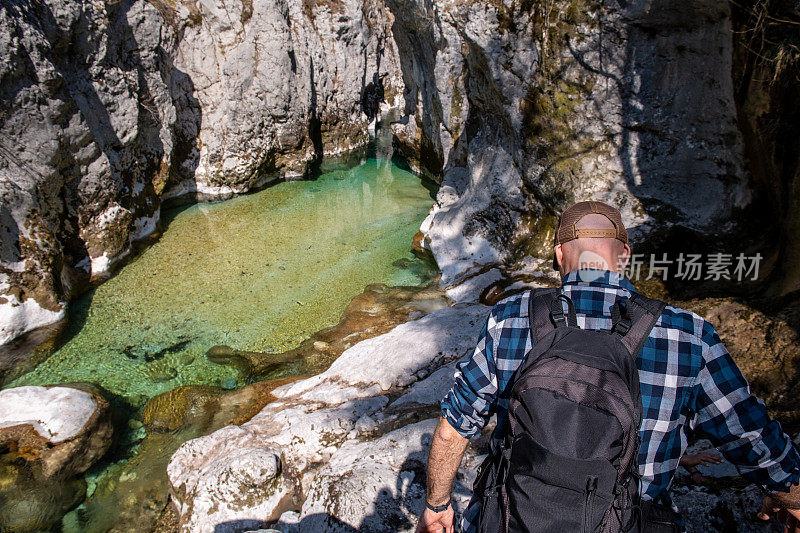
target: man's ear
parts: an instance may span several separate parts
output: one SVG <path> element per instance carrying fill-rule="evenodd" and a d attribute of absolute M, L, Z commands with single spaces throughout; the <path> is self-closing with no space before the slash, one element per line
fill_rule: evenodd
<path fill-rule="evenodd" d="M 619 272 L 624 271 L 628 264 L 630 260 L 631 254 L 631 248 L 627 243 L 623 243 L 623 250 L 618 256 L 617 268 Z"/>
<path fill-rule="evenodd" d="M 554 268 L 560 271 L 563 264 L 563 253 L 562 244 L 555 244 L 554 250 L 555 254 L 554 261 Z"/>

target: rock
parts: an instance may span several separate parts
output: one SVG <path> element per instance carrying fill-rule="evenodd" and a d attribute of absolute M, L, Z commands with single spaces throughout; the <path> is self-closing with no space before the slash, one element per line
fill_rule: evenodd
<path fill-rule="evenodd" d="M 12 491 L 0 490 L 2 494 L 3 504 L 0 508 L 0 524 L 2 531 L 12 533 L 25 533 L 33 531 L 49 531 L 56 526 L 66 511 L 75 506 L 85 497 L 86 484 L 82 479 L 60 480 L 53 480 L 45 484 L 39 483 L 32 477 L 22 476 L 17 482 L 17 487 Z M 8 473 L 0 468 L 0 479 L 6 479 Z"/>
<path fill-rule="evenodd" d="M 7 447 L 11 445 L 12 453 L 30 463 L 45 479 L 56 476 L 67 478 L 83 472 L 103 455 L 111 443 L 112 429 L 109 404 L 98 392 L 91 389 L 85 390 L 69 387 L 45 387 L 28 386 L 7 389 L 0 392 L 0 443 Z"/>
<path fill-rule="evenodd" d="M 283 513 L 275 526 L 275 531 L 282 533 L 300 533 L 300 512 L 288 511 Z"/>
<path fill-rule="evenodd" d="M 591 198 L 618 205 L 636 243 L 676 224 L 701 234 L 716 234 L 721 226 L 731 230 L 735 211 L 751 201 L 731 79 L 732 46 L 728 34 L 731 22 L 728 5 L 706 0 L 685 11 L 676 0 L 608 5 L 566 0 L 555 3 L 552 18 L 536 3 L 443 2 L 419 3 L 386 1 L 396 19 L 393 28 L 406 90 L 405 101 L 417 103 L 392 125 L 397 143 L 415 166 L 441 181 L 435 205 L 422 227 L 424 247 L 431 250 L 442 272 L 442 286 L 449 287 L 489 266 L 507 262 L 522 265 L 525 258 L 550 254 L 553 216 L 571 202 Z M 718 50 L 719 59 L 707 65 L 708 47 Z M 689 199 L 683 193 L 688 179 L 695 194 Z M 724 134 L 715 131 L 715 124 L 723 124 Z"/>
<path fill-rule="evenodd" d="M 76 524 L 74 531 L 126 532 L 129 524 L 135 522 L 140 529 L 154 530 L 167 510 L 172 511 L 169 502 L 170 488 L 166 470 L 170 457 L 183 442 L 207 434 L 230 424 L 240 424 L 250 419 L 272 399 L 270 392 L 276 383 L 257 383 L 231 391 L 211 387 L 189 386 L 180 387 L 150 399 L 139 414 L 147 430 L 146 434 L 137 446 L 135 455 L 126 461 L 112 465 L 97 482 L 97 486 L 86 500 L 81 511 L 70 517 Z M 115 509 L 114 513 L 108 513 L 108 509 Z M 177 517 L 170 522 L 177 522 Z"/>
<path fill-rule="evenodd" d="M 173 497 L 186 531 L 213 531 L 219 524 L 234 524 L 247 518 L 280 531 L 412 531 L 415 518 L 422 506 L 425 453 L 439 411 L 438 403 L 452 384 L 456 361 L 472 349 L 490 308 L 476 304 L 458 304 L 396 327 L 389 332 L 363 341 L 344 351 L 328 370 L 312 378 L 280 386 L 272 392 L 278 399 L 242 425 L 229 427 L 182 445 L 174 454 L 168 468 Z M 690 486 L 680 471 L 675 480 L 675 492 L 679 507 L 693 513 L 689 522 L 694 531 L 723 531 L 737 519 L 754 531 L 769 530 L 748 519 L 745 509 L 755 509 L 754 492 L 729 470 L 717 472 L 721 477 L 712 488 Z M 281 475 L 273 481 L 276 493 L 259 494 L 264 500 L 250 500 L 246 489 L 251 472 L 226 470 L 229 458 L 242 452 L 242 467 L 257 468 L 272 453 L 281 458 Z M 457 477 L 455 492 L 456 508 L 461 513 L 469 501 L 476 470 L 486 452 L 485 443 L 494 426 L 490 424 L 470 447 Z M 719 309 L 709 301 L 694 302 L 710 310 Z M 289 511 L 299 512 L 289 521 L 285 519 Z M 209 479 L 221 472 L 226 472 L 219 480 Z"/>
<path fill-rule="evenodd" d="M 447 306 L 449 301 L 433 282 L 423 287 L 391 287 L 381 284 L 369 285 L 349 303 L 338 324 L 315 333 L 295 348 L 283 353 L 272 353 L 238 350 L 222 345 L 212 346 L 206 353 L 207 358 L 214 363 L 228 365 L 238 370 L 241 379 L 251 379 L 255 376 L 271 379 L 275 374 L 282 375 L 289 369 L 295 374 L 313 374 L 323 371 L 347 349 L 362 340 L 383 334 L 399 324 L 415 319 Z M 414 310 L 420 312 L 415 315 Z"/>
<path fill-rule="evenodd" d="M 322 157 L 364 147 L 381 85 L 395 141 L 415 169 L 441 183 L 435 203 L 413 244 L 418 253 L 431 252 L 442 272 L 441 285 L 447 289 L 488 268 L 510 264 L 529 272 L 551 270 L 541 257 L 550 253 L 554 215 L 572 200 L 595 198 L 618 205 L 636 243 L 679 226 L 699 236 L 735 231 L 736 212 L 752 202 L 737 116 L 741 116 L 760 131 L 758 104 L 736 108 L 731 71 L 735 70 L 729 4 L 702 0 L 687 10 L 676 0 L 605 5 L 578 0 L 558 0 L 548 15 L 531 2 L 402 2 L 397 0 L 314 2 L 300 0 L 180 3 L 137 1 L 80 4 L 49 0 L 32 6 L 3 5 L 0 12 L 3 105 L 0 136 L 3 238 L 0 278 L 0 344 L 32 329 L 65 319 L 65 303 L 130 255 L 132 243 L 159 231 L 160 205 L 226 197 L 262 187 L 277 179 L 293 179 L 310 174 Z M 73 42 L 87 43 L 79 50 L 63 44 Z M 709 64 L 707 50 L 719 51 Z M 790 190 L 782 181 L 774 191 Z"/>
<path fill-rule="evenodd" d="M 276 383 L 260 382 L 240 389 L 228 391 L 221 388 L 202 386 L 181 386 L 152 398 L 143 407 L 140 414 L 142 422 L 149 432 L 173 432 L 178 429 L 193 428 L 198 432 L 210 431 L 231 423 L 240 423 L 248 420 L 272 399 L 271 392 Z"/>
<path fill-rule="evenodd" d="M 104 455 L 111 443 L 112 429 L 109 404 L 98 391 L 89 386 L 77 385 L 73 387 L 18 387 L 0 391 L 0 500 L 4 502 L 0 509 L 0 530 L 14 532 L 49 530 L 59 521 L 65 512 L 79 503 L 85 497 L 86 483 L 74 477 L 82 473 Z"/>
<path fill-rule="evenodd" d="M 319 351 L 324 351 L 328 349 L 329 349 L 329 343 L 322 341 L 314 341 L 313 344 L 314 349 L 318 350 Z"/>
<path fill-rule="evenodd" d="M 343 443 L 356 439 L 359 434 L 389 423 L 403 424 L 420 413 L 414 411 L 401 420 L 386 421 L 380 413 L 389 402 L 384 393 L 401 390 L 418 381 L 419 375 L 459 358 L 472 349 L 488 312 L 486 306 L 475 305 L 446 307 L 418 320 L 400 325 L 388 333 L 361 342 L 346 350 L 325 373 L 296 383 L 285 385 L 272 392 L 280 400 L 267 405 L 254 418 L 238 427 L 229 427 L 187 443 L 177 450 L 170 461 L 168 471 L 174 499 L 186 530 L 213 531 L 217 524 L 232 522 L 244 518 L 266 521 L 274 520 L 287 509 L 277 503 L 303 497 L 315 484 L 315 470 L 330 459 Z M 237 471 L 225 476 L 225 496 L 219 497 L 210 492 L 220 487 L 211 475 L 225 470 L 228 456 L 236 456 L 242 448 L 247 450 L 250 469 L 265 460 L 266 448 L 282 458 L 282 475 L 275 486 L 275 493 L 264 496 L 269 504 L 243 496 L 251 472 Z M 373 364 L 380 357 L 382 365 Z"/>
<path fill-rule="evenodd" d="M 425 367 L 436 366 L 442 362 L 458 359 L 473 349 L 480 329 L 488 316 L 489 308 L 481 305 L 454 306 L 443 309 L 415 321 L 402 324 L 386 334 L 362 342 L 345 351 L 326 371 L 319 375 L 275 391 L 276 396 L 300 396 L 307 400 L 336 403 L 340 400 L 330 400 L 329 389 L 347 387 L 353 391 L 348 397 L 368 396 L 371 391 L 370 387 L 377 386 L 380 392 L 395 387 L 404 387 L 416 381 L 414 374 Z M 381 365 L 374 364 L 376 354 L 380 354 Z"/>
<path fill-rule="evenodd" d="M 424 508 L 425 467 L 428 449 L 436 421 L 432 419 L 396 430 L 374 441 L 365 443 L 353 441 L 347 442 L 333 455 L 328 463 L 316 476 L 301 511 L 300 532 L 327 531 L 331 532 L 374 531 L 413 531 L 414 519 Z"/>
<path fill-rule="evenodd" d="M 236 388 L 237 386 L 237 382 L 236 378 L 230 378 L 223 380 L 220 384 L 221 388 L 222 388 L 226 390 L 231 390 Z"/>
<path fill-rule="evenodd" d="M 479 302 L 481 293 L 485 288 L 499 280 L 503 279 L 503 275 L 499 269 L 494 268 L 485 272 L 477 274 L 464 280 L 457 284 L 449 287 L 445 291 L 448 298 L 456 302 Z"/>
<path fill-rule="evenodd" d="M 3 106 L 0 110 L 0 180 L 3 254 L 0 260 L 0 345 L 40 326 L 64 320 L 66 303 L 131 255 L 132 243 L 159 233 L 161 205 L 229 197 L 262 187 L 278 179 L 295 179 L 309 173 L 322 158 L 365 146 L 369 119 L 361 109 L 362 88 L 376 76 L 382 83 L 388 108 L 402 107 L 402 83 L 387 10 L 352 0 L 329 3 L 297 0 L 181 3 L 132 0 L 83 4 L 61 0 L 49 0 L 33 5 L 0 6 L 0 73 Z"/>
<path fill-rule="evenodd" d="M 316 474 L 313 485 L 300 511 L 299 531 L 308 533 L 320 531 L 338 532 L 369 531 L 415 531 L 417 518 L 424 508 L 427 456 L 436 420 L 430 419 L 390 432 L 372 441 L 347 441 L 331 458 L 327 465 Z M 483 457 L 476 454 L 473 446 L 468 449 L 454 485 L 454 506 L 457 513 L 463 512 L 469 500 L 476 469 Z"/>
<path fill-rule="evenodd" d="M 456 365 L 457 361 L 452 362 L 438 369 L 424 379 L 413 384 L 407 392 L 388 406 L 386 411 L 390 413 L 395 410 L 403 408 L 408 409 L 423 406 L 438 405 L 441 400 L 453 385 Z"/>
<path fill-rule="evenodd" d="M 744 533 L 769 532 L 781 532 L 785 529 L 774 521 L 765 523 L 756 517 L 764 495 L 758 487 L 751 485 L 733 488 L 727 487 L 721 487 L 717 490 L 711 491 L 702 487 L 695 487 L 688 490 L 674 489 L 674 501 L 685 518 L 687 531 L 692 533 L 736 531 Z"/>
<path fill-rule="evenodd" d="M 167 470 L 173 489 L 173 495 L 178 504 L 178 511 L 182 518 L 181 523 L 183 529 L 193 531 L 220 531 L 219 525 L 229 522 L 251 519 L 256 527 L 259 521 L 275 520 L 280 516 L 279 505 L 292 489 L 292 481 L 282 474 L 281 454 L 279 449 L 259 441 L 257 436 L 244 428 L 230 426 L 217 431 L 215 439 L 205 438 L 193 440 L 183 445 L 171 461 Z"/>

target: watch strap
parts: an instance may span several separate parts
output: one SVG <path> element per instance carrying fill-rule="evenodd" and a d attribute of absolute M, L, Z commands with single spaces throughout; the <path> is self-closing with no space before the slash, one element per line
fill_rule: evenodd
<path fill-rule="evenodd" d="M 449 508 L 452 502 L 452 499 L 450 500 L 445 504 L 438 506 L 433 506 L 427 502 L 426 498 L 425 505 L 426 503 L 426 508 L 434 512 L 435 513 L 440 513 L 444 511 L 448 508 Z"/>

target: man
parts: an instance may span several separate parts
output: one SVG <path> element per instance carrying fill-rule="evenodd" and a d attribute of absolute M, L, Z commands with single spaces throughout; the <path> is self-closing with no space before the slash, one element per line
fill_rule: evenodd
<path fill-rule="evenodd" d="M 670 507 L 671 501 L 668 490 L 686 446 L 686 425 L 707 435 L 729 461 L 737 465 L 743 476 L 770 491 L 758 516 L 765 520 L 774 515 L 787 524 L 787 531 L 800 533 L 800 456 L 778 422 L 770 419 L 762 402 L 750 394 L 748 384 L 721 342 L 712 325 L 693 312 L 667 305 L 637 357 L 644 414 L 640 431 L 641 443 L 638 458 L 642 499 Z M 497 427 L 491 438 L 501 440 L 505 430 L 505 419 L 512 378 L 532 346 L 528 315 L 528 291 L 498 301 L 491 311 L 472 355 L 458 363 L 454 385 L 441 403 L 442 414 L 433 437 L 428 464 L 427 506 L 420 519 L 417 532 L 454 532 L 454 512 L 450 503 L 452 484 L 469 439 L 479 434 L 493 414 L 497 414 Z M 555 236 L 555 259 L 562 277 L 561 291 L 575 303 L 579 327 L 586 329 L 611 329 L 611 308 L 617 299 L 630 296 L 636 289 L 618 270 L 626 266 L 631 253 L 619 211 L 601 202 L 579 202 L 563 212 Z M 461 529 L 466 533 L 474 531 L 481 503 L 473 498 L 462 517 Z"/>

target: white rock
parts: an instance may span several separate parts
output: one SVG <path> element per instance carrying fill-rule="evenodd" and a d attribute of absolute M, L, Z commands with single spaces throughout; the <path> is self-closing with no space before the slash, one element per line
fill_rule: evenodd
<path fill-rule="evenodd" d="M 431 419 L 396 430 L 372 442 L 349 442 L 342 446 L 314 479 L 314 483 L 301 511 L 300 532 L 350 532 L 354 529 L 366 531 L 405 531 L 411 529 L 416 518 L 424 506 L 424 466 L 427 459 L 427 451 L 436 421 Z"/>
<path fill-rule="evenodd" d="M 438 369 L 425 379 L 414 384 L 407 393 L 402 396 L 389 405 L 387 409 L 388 413 L 400 408 L 408 408 L 416 406 L 422 406 L 438 404 L 454 383 L 454 374 L 457 361 L 452 362 Z"/>
<path fill-rule="evenodd" d="M 169 464 L 168 474 L 182 522 L 197 531 L 210 531 L 220 523 L 242 517 L 265 520 L 276 512 L 277 494 L 285 496 L 294 490 L 305 494 L 315 486 L 315 468 L 328 462 L 344 443 L 353 442 L 360 434 L 356 427 L 367 433 L 377 427 L 375 414 L 383 411 L 389 401 L 383 391 L 412 384 L 420 370 L 455 360 L 472 350 L 490 309 L 482 305 L 460 306 L 443 308 L 419 320 L 401 325 L 384 335 L 363 341 L 345 351 L 328 371 L 283 389 L 280 394 L 281 400 L 268 405 L 251 420 L 240 427 L 228 427 L 204 437 L 187 442 L 176 451 Z M 284 475 L 276 494 L 257 502 L 245 497 L 235 498 L 235 492 L 248 485 L 248 469 L 258 467 L 262 452 L 256 451 L 256 460 L 236 471 L 228 467 L 229 457 L 242 449 L 273 450 L 284 458 Z M 225 490 L 217 489 L 220 482 L 213 479 L 225 471 Z M 444 375 L 441 371 L 432 373 L 426 381 Z M 288 475 L 299 487 L 285 485 Z M 417 396 L 430 396 L 434 391 L 428 391 Z M 225 492 L 222 498 L 216 492 Z"/>
<path fill-rule="evenodd" d="M 215 433 L 216 439 L 204 438 L 192 440 L 181 446 L 168 465 L 167 472 L 173 487 L 174 499 L 181 517 L 181 531 L 215 532 L 226 531 L 225 524 L 237 523 L 238 532 L 242 529 L 241 521 L 252 520 L 255 527 L 268 521 L 278 519 L 275 510 L 279 503 L 292 488 L 293 483 L 282 473 L 280 451 L 262 442 L 255 434 L 236 426 L 228 426 Z"/>
<path fill-rule="evenodd" d="M 424 367 L 435 365 L 441 361 L 448 361 L 461 358 L 473 349 L 489 311 L 488 307 L 480 305 L 446 307 L 418 320 L 402 324 L 386 334 L 363 341 L 345 351 L 331 366 L 328 370 L 312 379 L 299 382 L 281 393 L 285 396 L 299 396 L 306 400 L 325 401 L 331 392 L 321 385 L 326 382 L 360 386 L 366 388 L 377 383 L 384 392 L 392 387 L 405 386 L 414 381 L 414 374 Z"/>
<path fill-rule="evenodd" d="M 424 508 L 426 464 L 431 440 L 436 423 L 436 419 L 429 419 L 393 431 L 375 440 L 363 442 L 352 441 L 345 444 L 335 453 L 329 462 L 316 476 L 300 515 L 299 532 L 307 533 L 324 531 L 329 532 L 376 531 L 409 532 L 415 529 L 417 519 Z M 470 446 L 466 453 L 454 485 L 454 506 L 457 513 L 462 512 L 469 501 L 477 467 L 482 459 Z"/>
<path fill-rule="evenodd" d="M 456 302 L 478 302 L 481 292 L 487 287 L 493 283 L 503 278 L 503 275 L 499 269 L 493 268 L 484 273 L 472 276 L 450 286 L 445 291 L 448 298 Z"/>
<path fill-rule="evenodd" d="M 66 302 L 61 303 L 61 310 L 57 311 L 42 308 L 34 298 L 27 298 L 21 303 L 14 294 L 8 294 L 3 297 L 6 301 L 0 304 L 0 344 L 6 343 L 31 330 L 66 319 Z"/>
<path fill-rule="evenodd" d="M 97 405 L 89 392 L 67 387 L 57 387 L 23 386 L 0 391 L 0 429 L 25 424 L 31 424 L 39 435 L 54 443 L 58 443 L 73 437 L 78 434 L 97 409 Z"/>

